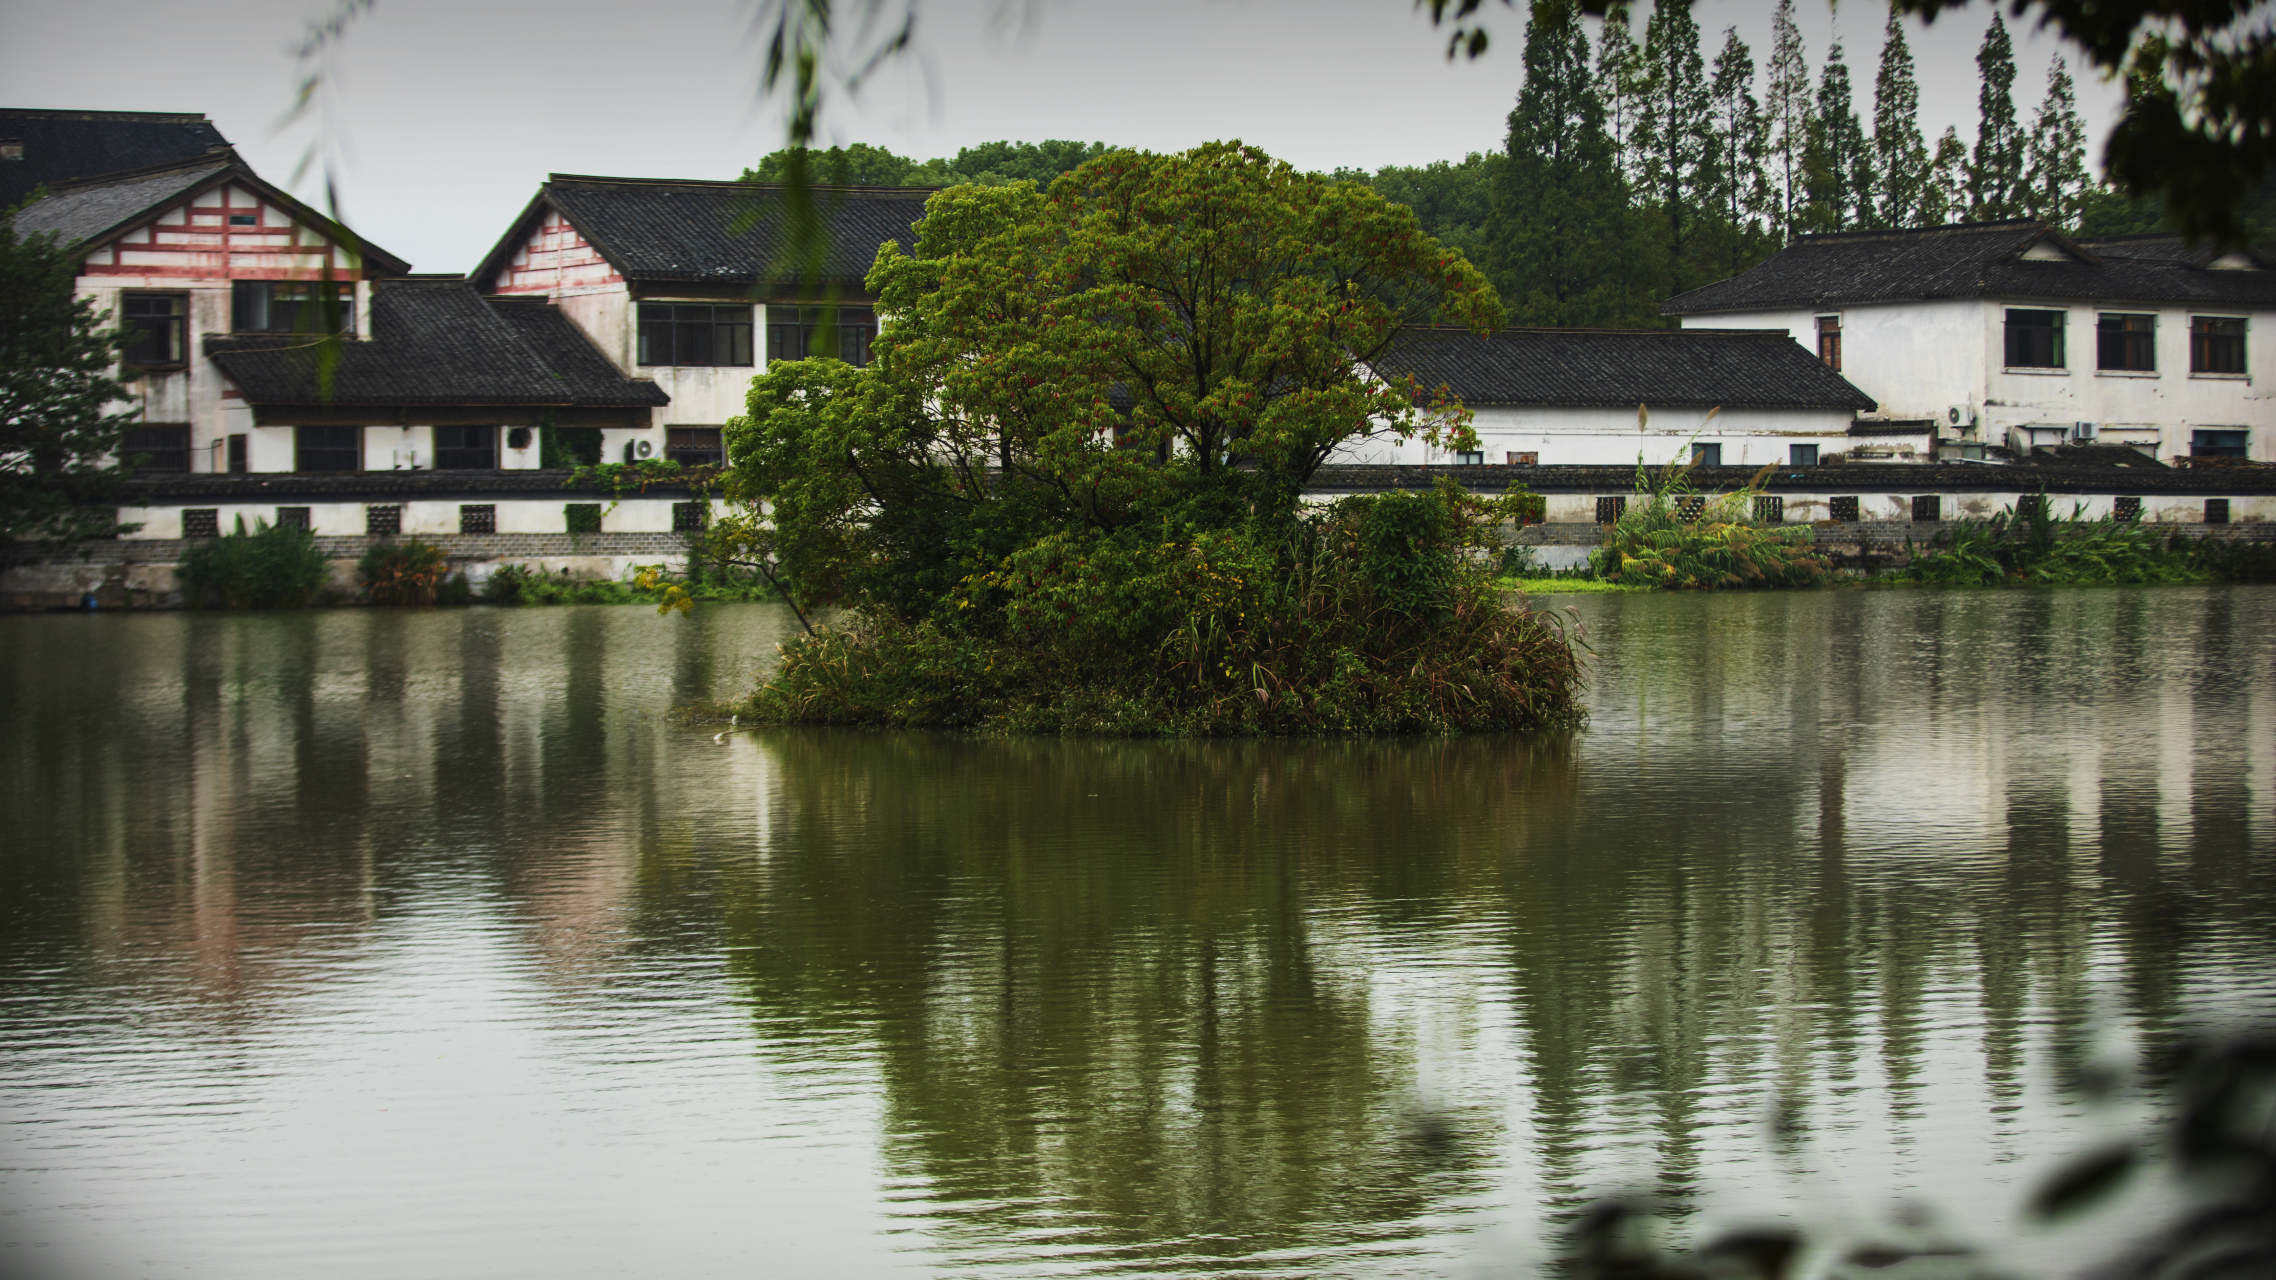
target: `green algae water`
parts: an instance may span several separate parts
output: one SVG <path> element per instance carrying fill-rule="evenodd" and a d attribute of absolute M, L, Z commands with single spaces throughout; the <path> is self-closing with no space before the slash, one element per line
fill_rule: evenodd
<path fill-rule="evenodd" d="M 1242 742 L 1023 741 L 683 726 L 671 706 L 745 691 L 798 623 L 780 606 L 706 606 L 687 619 L 612 608 L 0 618 L 0 1265 L 6 1276 L 1539 1275 L 1575 1212 L 1607 1192 L 1657 1196 L 1678 1233 L 1737 1221 L 1931 1221 L 2022 1275 L 2073 1274 L 2139 1223 L 2121 1209 L 2056 1233 L 2018 1226 L 2016 1207 L 2048 1169 L 2113 1123 L 2068 1081 L 2093 1056 L 2265 1016 L 2276 1001 L 2276 588 L 2232 586 L 2065 592 L 1871 592 L 1573 599 L 1597 655 L 1587 729 L 1559 739 Z"/>

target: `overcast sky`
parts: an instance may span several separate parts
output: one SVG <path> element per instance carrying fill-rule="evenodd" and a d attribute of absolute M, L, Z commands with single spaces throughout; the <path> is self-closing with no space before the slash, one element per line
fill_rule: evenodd
<path fill-rule="evenodd" d="M 1308 169 L 1426 163 L 1498 146 L 1520 81 L 1523 23 L 1511 9 L 1490 9 L 1494 46 L 1477 62 L 1449 64 L 1427 18 L 1400 0 L 1039 0 L 1001 22 L 998 0 L 920 0 L 917 51 L 827 118 L 832 141 L 869 141 L 921 159 L 992 139 L 1077 138 L 1165 151 L 1237 136 Z M 360 233 L 426 271 L 469 270 L 549 172 L 727 179 L 781 142 L 781 115 L 758 100 L 754 6 L 741 0 L 549 0 L 378 0 L 341 42 L 332 125 L 345 146 L 343 210 Z M 205 112 L 265 177 L 284 184 L 307 147 L 307 133 L 276 130 L 294 88 L 291 44 L 309 20 L 329 9 L 319 0 L 0 0 L 0 106 Z M 1972 138 L 1977 103 L 1974 58 L 1991 11 L 1978 3 L 1925 26 L 1908 19 L 1922 88 L 1923 128 L 1932 141 L 1948 124 Z M 1843 40 L 1867 126 L 1886 10 L 1878 0 L 1799 0 L 1814 76 L 1835 33 Z M 1730 24 L 1766 60 L 1771 6 L 1766 0 L 1698 0 L 1710 59 Z M 2027 126 L 2059 42 L 2034 30 L 2016 30 L 2019 114 Z M 2074 62 L 2093 155 L 2114 118 L 2120 93 Z"/>

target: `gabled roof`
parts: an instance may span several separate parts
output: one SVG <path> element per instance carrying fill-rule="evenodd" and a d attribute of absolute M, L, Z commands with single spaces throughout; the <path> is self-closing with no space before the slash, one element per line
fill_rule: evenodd
<path fill-rule="evenodd" d="M 328 397 L 320 392 L 310 336 L 302 334 L 217 335 L 206 339 L 206 351 L 253 405 L 585 407 L 637 407 L 669 404 L 669 397 L 651 381 L 625 378 L 556 310 L 545 303 L 487 302 L 461 277 L 383 281 L 373 290 L 371 338 L 342 342 Z"/>
<path fill-rule="evenodd" d="M 1781 330 L 1638 329 L 1632 330 L 1512 328 L 1482 339 L 1459 329 L 1411 330 L 1373 365 L 1385 377 L 1411 373 L 1426 389 L 1444 384 L 1468 406 L 1763 408 L 1871 411 L 1877 405 Z"/>
<path fill-rule="evenodd" d="M 137 112 L 0 109 L 0 141 L 21 146 L 21 158 L 0 162 L 0 211 L 17 205 L 38 185 L 51 187 L 114 172 L 180 164 L 228 147 L 227 141 L 203 114 Z"/>
<path fill-rule="evenodd" d="M 2191 248 L 2177 235 L 2154 235 L 2069 238 L 2045 222 L 2017 221 L 1806 235 L 1746 273 L 1675 296 L 1661 307 L 1663 314 L 1680 315 L 1977 297 L 2245 307 L 2276 306 L 2276 270 L 2246 254 L 2247 270 L 2218 269 L 2211 252 Z"/>
<path fill-rule="evenodd" d="M 784 230 L 784 187 L 738 181 L 689 181 L 554 174 L 471 276 L 488 285 L 522 243 L 536 216 L 548 208 L 558 212 L 628 281 L 748 285 L 795 276 L 786 261 L 788 246 Z M 858 282 L 869 272 L 879 244 L 892 239 L 913 250 L 915 224 L 934 188 L 834 186 L 813 188 L 831 242 L 823 273 L 827 279 Z"/>
<path fill-rule="evenodd" d="M 53 232 L 62 241 L 93 250 L 173 205 L 226 182 L 236 182 L 291 213 L 294 218 L 325 233 L 337 243 L 355 246 L 372 275 L 408 274 L 410 263 L 355 235 L 352 231 L 263 179 L 231 151 L 226 150 L 185 163 L 158 166 L 52 187 L 48 196 L 21 209 L 12 223 L 20 233 Z"/>

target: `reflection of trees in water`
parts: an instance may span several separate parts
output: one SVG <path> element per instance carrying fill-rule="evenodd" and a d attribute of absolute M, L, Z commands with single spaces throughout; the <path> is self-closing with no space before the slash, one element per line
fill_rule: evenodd
<path fill-rule="evenodd" d="M 1070 1232 L 1083 1248 L 1193 1259 L 1322 1248 L 1400 1234 L 1399 1224 L 1480 1188 L 1496 1125 L 1486 1104 L 1421 1113 L 1409 1051 L 1381 1021 L 1327 918 L 1358 913 L 1365 933 L 1423 935 L 1454 926 L 1493 878 L 1502 844 L 1564 802 L 1573 781 L 1568 757 L 1507 742 L 1267 745 L 1013 744 L 789 733 L 769 740 L 781 771 L 773 855 L 731 892 L 729 934 L 770 1036 L 806 1039 L 858 1025 L 874 1035 L 888 1096 L 888 1162 L 901 1178 L 922 1183 L 946 1244 L 985 1251 L 1034 1242 L 1025 1233 Z"/>

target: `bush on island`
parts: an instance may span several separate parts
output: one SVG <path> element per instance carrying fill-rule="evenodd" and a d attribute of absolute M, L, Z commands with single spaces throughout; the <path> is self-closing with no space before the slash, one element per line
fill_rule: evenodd
<path fill-rule="evenodd" d="M 187 602 L 195 609 L 216 601 L 226 609 L 260 609 L 302 607 L 316 603 L 329 579 L 327 565 L 309 528 L 256 521 L 254 530 L 248 534 L 241 516 L 231 534 L 195 542 L 185 553 L 177 571 Z"/>
<path fill-rule="evenodd" d="M 1467 412 L 1444 391 L 1373 376 L 1368 364 L 1411 326 L 1442 324 L 1483 332 L 1504 318 L 1491 288 L 1469 262 L 1424 234 L 1411 211 L 1231 142 L 1172 156 L 1110 152 L 1038 191 L 1030 184 L 951 188 L 930 198 L 913 255 L 881 246 L 867 283 L 891 321 L 864 368 L 821 357 L 774 365 L 752 385 L 748 415 L 729 424 L 725 492 L 737 508 L 711 530 L 714 559 L 772 566 L 795 602 L 846 605 L 842 621 L 786 645 L 780 670 L 741 710 L 770 721 L 953 727 L 999 731 L 1194 734 L 1506 730 L 1571 724 L 1578 716 L 1579 661 L 1554 619 L 1507 603 L 1483 552 L 1504 505 L 1448 486 L 1305 508 L 1298 495 L 1315 469 L 1347 441 L 1420 435 L 1442 446 L 1474 446 Z"/>
<path fill-rule="evenodd" d="M 1602 546 L 1590 555 L 1597 578 L 1618 585 L 1696 590 L 1820 586 L 1829 579 L 1831 564 L 1816 552 L 1809 527 L 1774 524 L 1759 518 L 1755 502 L 1772 467 L 1763 468 L 1742 489 L 1710 496 L 1695 493 L 1690 478 L 1694 463 L 1681 463 L 1654 472 L 1638 464 L 1636 499 L 1612 525 Z"/>

